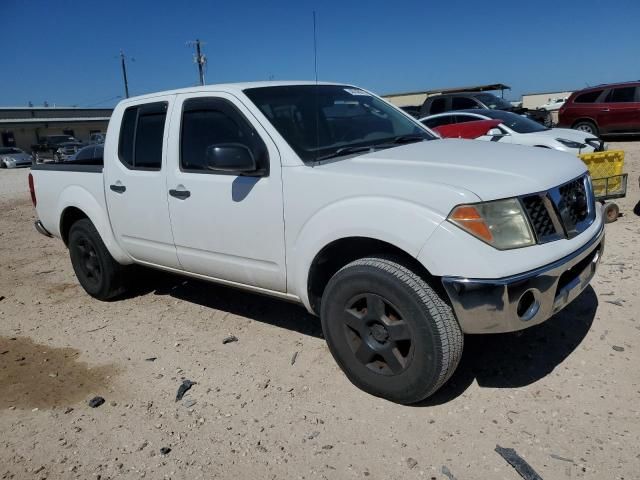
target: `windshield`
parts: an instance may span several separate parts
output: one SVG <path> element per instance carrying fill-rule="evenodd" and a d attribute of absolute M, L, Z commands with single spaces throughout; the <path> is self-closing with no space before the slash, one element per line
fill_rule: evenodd
<path fill-rule="evenodd" d="M 492 94 L 488 93 L 475 94 L 475 98 L 479 100 L 489 108 L 491 109 L 506 110 L 510 110 L 514 107 L 510 103 Z"/>
<path fill-rule="evenodd" d="M 503 124 L 512 130 L 518 133 L 534 133 L 548 130 L 549 129 L 540 124 L 523 116 L 510 112 L 498 110 L 494 110 L 492 111 L 483 111 L 483 115 L 494 119 L 501 120 Z"/>
<path fill-rule="evenodd" d="M 22 151 L 20 149 L 11 147 L 6 147 L 8 148 L 0 148 L 0 154 L 15 154 L 22 153 Z"/>
<path fill-rule="evenodd" d="M 419 124 L 376 97 L 354 87 L 331 85 L 296 85 L 252 88 L 243 91 L 257 106 L 300 157 L 303 161 L 307 162 L 359 152 L 363 152 L 371 148 L 387 148 L 414 141 L 420 141 L 435 138 Z"/>

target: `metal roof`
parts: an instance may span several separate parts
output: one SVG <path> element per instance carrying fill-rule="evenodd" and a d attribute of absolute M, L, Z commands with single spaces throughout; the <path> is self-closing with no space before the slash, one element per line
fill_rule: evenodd
<path fill-rule="evenodd" d="M 390 93 L 382 95 L 383 97 L 404 96 L 426 94 L 426 95 L 435 94 L 457 93 L 464 92 L 477 92 L 497 90 L 509 90 L 512 88 L 505 84 L 498 83 L 496 84 L 492 84 L 462 87 L 434 89 L 419 91 L 408 92 Z"/>
<path fill-rule="evenodd" d="M 107 119 L 111 116 L 113 109 L 109 108 L 88 108 L 56 107 L 52 108 L 44 107 L 0 107 L 0 121 L 8 119 L 14 120 L 21 119 L 35 121 L 42 119 L 46 121 L 55 121 L 52 119 L 64 119 L 69 120 L 81 118 L 101 117 L 106 117 Z"/>
<path fill-rule="evenodd" d="M 63 123 L 86 122 L 105 121 L 109 121 L 110 117 L 45 117 L 23 118 L 0 118 L 0 124 L 16 124 L 20 123 L 24 124 L 35 123 Z"/>

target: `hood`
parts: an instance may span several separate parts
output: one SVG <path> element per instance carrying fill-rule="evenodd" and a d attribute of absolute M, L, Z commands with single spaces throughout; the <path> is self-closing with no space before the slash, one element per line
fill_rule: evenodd
<path fill-rule="evenodd" d="M 323 168 L 337 170 L 341 173 L 363 177 L 367 176 L 423 183 L 427 189 L 429 184 L 449 185 L 460 190 L 472 192 L 483 200 L 492 200 L 533 193 L 546 190 L 568 181 L 586 172 L 585 164 L 573 155 L 553 150 L 470 140 L 445 139 L 421 142 L 360 155 L 325 164 Z"/>
<path fill-rule="evenodd" d="M 539 132 L 535 132 L 535 135 L 554 139 L 561 138 L 578 142 L 585 143 L 585 140 L 588 139 L 598 140 L 598 138 L 590 134 L 576 130 L 571 129 L 555 128 Z"/>
<path fill-rule="evenodd" d="M 554 138 L 563 138 L 571 140 L 583 142 L 587 139 L 599 140 L 599 138 L 595 136 L 588 133 L 572 129 L 558 128 L 554 128 L 549 131 L 553 132 L 555 136 Z"/>

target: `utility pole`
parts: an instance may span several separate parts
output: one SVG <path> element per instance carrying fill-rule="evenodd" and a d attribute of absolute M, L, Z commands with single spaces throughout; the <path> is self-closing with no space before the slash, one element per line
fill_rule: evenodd
<path fill-rule="evenodd" d="M 125 55 L 121 49 L 120 53 L 121 67 L 123 76 L 125 91 L 125 98 L 129 98 L 129 92 L 127 74 L 126 70 Z"/>
<path fill-rule="evenodd" d="M 187 46 L 195 46 L 196 50 L 196 53 L 194 57 L 194 62 L 197 63 L 199 72 L 199 84 L 204 86 L 205 82 L 204 71 L 204 66 L 207 61 L 206 56 L 202 52 L 201 47 L 204 43 L 197 39 L 195 41 L 191 41 L 187 42 Z"/>

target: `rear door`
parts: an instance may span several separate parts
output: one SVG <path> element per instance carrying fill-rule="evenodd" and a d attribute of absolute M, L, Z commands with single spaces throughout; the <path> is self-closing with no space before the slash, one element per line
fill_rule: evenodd
<path fill-rule="evenodd" d="M 286 288 L 282 186 L 280 156 L 275 144 L 248 109 L 236 98 L 230 94 L 208 92 L 203 94 L 178 96 L 171 124 L 168 159 L 167 185 L 170 193 L 168 200 L 175 243 L 180 263 L 185 271 L 234 282 L 284 292 Z M 244 176 L 234 171 L 222 172 L 212 170 L 208 165 L 207 152 L 223 145 L 241 145 L 248 148 L 265 173 L 254 176 Z"/>
<path fill-rule="evenodd" d="M 629 132 L 640 131 L 640 103 L 638 97 L 638 87 L 634 86 L 622 86 L 611 88 L 607 94 L 603 103 L 599 105 L 598 119 L 598 123 L 602 129 L 610 133 L 625 133 Z"/>
<path fill-rule="evenodd" d="M 110 131 L 107 136 L 104 179 L 106 196 L 110 220 L 115 234 L 121 246 L 135 259 L 142 262 L 175 268 L 179 267 L 171 229 L 167 199 L 166 176 L 166 132 L 168 132 L 168 115 L 175 97 L 167 96 L 132 104 L 127 104 L 123 114 L 114 112 L 114 116 L 122 115 L 122 121 L 117 132 Z"/>

